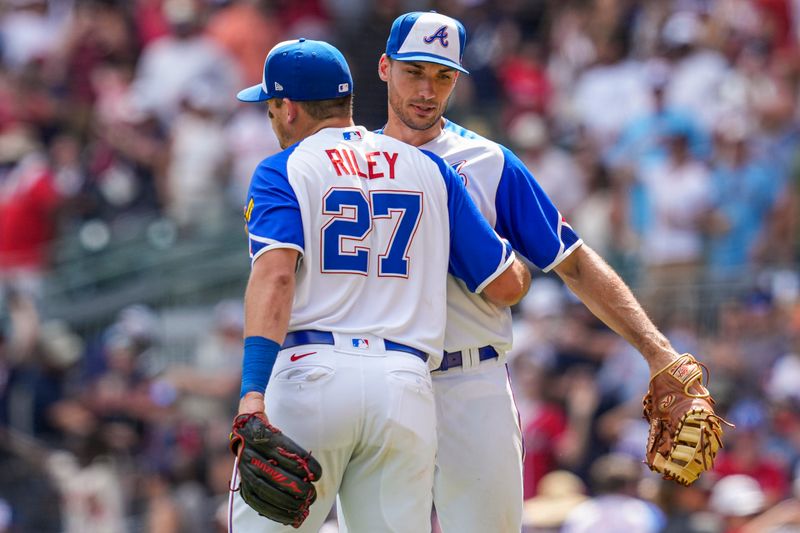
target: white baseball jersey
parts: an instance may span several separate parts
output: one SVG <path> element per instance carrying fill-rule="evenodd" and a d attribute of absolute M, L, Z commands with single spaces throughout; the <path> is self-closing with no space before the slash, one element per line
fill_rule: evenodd
<path fill-rule="evenodd" d="M 271 248 L 293 248 L 301 253 L 289 331 L 311 329 L 343 333 L 367 333 L 415 347 L 429 354 L 429 365 L 434 369 L 442 357 L 447 271 L 462 280 L 464 290 L 477 293 L 513 262 L 513 252 L 483 220 L 454 171 L 442 159 L 388 137 L 372 133 L 361 127 L 326 128 L 262 162 L 253 175 L 246 212 L 252 261 Z"/>
<path fill-rule="evenodd" d="M 516 250 L 545 272 L 551 270 L 583 242 L 562 216 L 518 157 L 505 147 L 461 127 L 447 120 L 442 134 L 419 148 L 441 156 L 455 169 L 464 182 L 470 195 L 483 215 L 501 237 L 507 239 Z M 510 308 L 499 307 L 470 292 L 460 280 L 450 277 L 448 281 L 447 320 L 445 339 L 445 350 L 452 351 L 491 345 L 504 352 L 511 348 L 512 328 Z"/>

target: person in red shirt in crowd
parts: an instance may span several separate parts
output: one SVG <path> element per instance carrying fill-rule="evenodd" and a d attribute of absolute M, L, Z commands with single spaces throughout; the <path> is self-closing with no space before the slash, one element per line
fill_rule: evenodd
<path fill-rule="evenodd" d="M 22 127 L 13 127 L 0 135 L 0 205 L 0 287 L 9 284 L 20 290 L 38 293 L 41 283 L 41 277 L 48 264 L 50 243 L 55 235 L 55 216 L 62 199 L 55 185 L 51 171 L 33 136 Z"/>
<path fill-rule="evenodd" d="M 539 482 L 546 474 L 558 468 L 557 456 L 560 439 L 566 434 L 568 421 L 566 413 L 551 397 L 550 387 L 546 386 L 552 377 L 547 375 L 547 369 L 526 354 L 520 354 L 512 362 L 515 379 L 515 388 L 518 393 L 517 401 L 523 432 L 524 457 L 523 464 L 523 499 L 527 500 L 537 495 Z"/>
<path fill-rule="evenodd" d="M 731 409 L 731 417 L 738 427 L 732 434 L 732 439 L 720 453 L 715 461 L 714 470 L 720 477 L 743 474 L 755 479 L 764 493 L 767 508 L 788 497 L 790 490 L 789 468 L 775 458 L 773 454 L 767 453 L 764 438 L 767 421 L 761 408 L 754 402 L 745 399 Z"/>
<path fill-rule="evenodd" d="M 504 123 L 509 124 L 515 116 L 525 112 L 533 112 L 544 115 L 548 112 L 553 93 L 553 88 L 542 62 L 542 51 L 540 45 L 532 41 L 524 41 L 519 44 L 517 51 L 506 58 L 498 68 L 498 78 L 507 102 L 507 109 L 504 115 Z"/>

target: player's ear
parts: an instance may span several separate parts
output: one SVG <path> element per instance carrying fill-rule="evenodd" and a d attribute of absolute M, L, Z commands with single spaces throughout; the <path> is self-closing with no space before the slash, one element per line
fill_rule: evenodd
<path fill-rule="evenodd" d="M 287 122 L 290 124 L 296 121 L 300 110 L 300 106 L 295 102 L 287 98 L 283 98 L 283 102 L 286 107 L 286 112 Z"/>
<path fill-rule="evenodd" d="M 380 79 L 387 83 L 388 80 L 388 71 L 390 67 L 390 60 L 386 54 L 382 54 L 381 59 L 380 57 L 378 68 L 378 72 Z"/>

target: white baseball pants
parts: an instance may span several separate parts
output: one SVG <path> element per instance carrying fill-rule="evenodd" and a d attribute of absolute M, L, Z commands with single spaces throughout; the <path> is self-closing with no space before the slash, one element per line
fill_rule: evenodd
<path fill-rule="evenodd" d="M 438 425 L 438 451 L 434 484 L 434 498 L 438 519 L 443 533 L 517 533 L 521 532 L 523 495 L 522 478 L 522 438 L 517 410 L 513 398 L 505 364 L 495 359 L 481 362 L 473 368 L 451 368 L 446 371 L 432 373 Z"/>
<path fill-rule="evenodd" d="M 317 533 L 329 513 L 338 493 L 341 500 L 341 510 L 352 533 L 424 533 L 430 531 L 430 515 L 436 446 L 436 417 L 430 375 L 424 362 L 412 354 L 385 350 L 381 338 L 363 334 L 356 343 L 352 337 L 335 334 L 336 345 L 304 345 L 280 351 L 265 395 L 266 411 L 270 422 L 313 454 L 321 464 L 323 473 L 316 485 L 318 496 L 304 524 L 297 530 L 260 516 L 241 499 L 238 491 L 232 491 L 229 508 L 229 533 Z M 239 486 L 234 472 L 233 487 Z"/>

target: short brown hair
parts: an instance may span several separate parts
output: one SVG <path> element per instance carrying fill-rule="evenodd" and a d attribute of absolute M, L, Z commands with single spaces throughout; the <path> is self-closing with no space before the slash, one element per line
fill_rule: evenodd
<path fill-rule="evenodd" d="M 311 101 L 297 101 L 309 115 L 312 118 L 316 120 L 323 120 L 331 118 L 350 118 L 352 115 L 352 94 L 341 97 L 332 99 Z"/>

